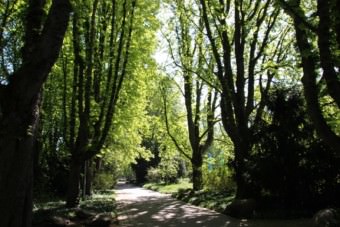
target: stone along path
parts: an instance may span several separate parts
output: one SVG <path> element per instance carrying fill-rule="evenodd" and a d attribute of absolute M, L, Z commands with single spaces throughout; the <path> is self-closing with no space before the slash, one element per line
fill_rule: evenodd
<path fill-rule="evenodd" d="M 197 227 L 279 227 L 312 227 L 311 220 L 306 219 L 292 220 L 259 220 L 235 219 L 213 211 L 184 203 L 174 199 L 167 195 L 152 191 L 126 184 L 119 183 L 116 191 L 119 216 L 120 226 L 125 227 Z"/>

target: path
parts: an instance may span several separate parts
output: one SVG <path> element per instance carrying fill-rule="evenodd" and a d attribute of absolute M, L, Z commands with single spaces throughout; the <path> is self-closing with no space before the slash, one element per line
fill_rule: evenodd
<path fill-rule="evenodd" d="M 248 220 L 246 219 L 240 220 L 229 217 L 210 210 L 186 204 L 180 201 L 174 199 L 167 195 L 137 187 L 130 185 L 119 183 L 116 191 L 119 214 L 120 226 L 125 227 L 193 227 L 197 226 L 198 227 L 312 227 L 310 220 L 303 219 L 297 220 Z"/>

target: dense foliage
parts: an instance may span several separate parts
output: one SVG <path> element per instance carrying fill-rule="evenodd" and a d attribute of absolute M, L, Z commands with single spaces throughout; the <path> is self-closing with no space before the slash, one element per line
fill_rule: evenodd
<path fill-rule="evenodd" d="M 302 89 L 297 87 L 289 88 L 280 86 L 273 89 L 267 102 L 268 114 L 267 119 L 263 119 L 262 124 L 255 138 L 256 143 L 249 166 L 250 180 L 254 186 L 255 197 L 273 200 L 271 204 L 281 208 L 298 209 L 312 209 L 316 207 L 329 205 L 334 206 L 340 206 L 334 199 L 340 186 L 338 182 L 339 178 L 339 171 L 336 167 L 340 160 L 336 158 L 336 153 L 317 137 L 314 129 L 307 114 L 304 101 L 300 95 Z"/>

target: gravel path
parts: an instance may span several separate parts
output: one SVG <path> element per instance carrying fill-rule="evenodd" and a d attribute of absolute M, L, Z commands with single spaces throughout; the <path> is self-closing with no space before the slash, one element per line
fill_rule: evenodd
<path fill-rule="evenodd" d="M 193 227 L 197 226 L 202 227 L 312 227 L 311 221 L 306 219 L 292 220 L 259 220 L 235 219 L 219 213 L 203 208 L 186 204 L 180 201 L 174 199 L 167 195 L 126 184 L 119 183 L 116 190 L 118 206 L 120 226 L 125 227 Z"/>

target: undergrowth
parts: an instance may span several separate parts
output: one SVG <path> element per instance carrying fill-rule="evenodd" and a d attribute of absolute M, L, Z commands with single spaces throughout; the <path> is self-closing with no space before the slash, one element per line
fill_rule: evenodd
<path fill-rule="evenodd" d="M 175 198 L 182 201 L 198 206 L 207 208 L 218 212 L 223 213 L 228 204 L 229 204 L 233 201 L 234 197 L 234 193 L 230 191 L 219 192 L 215 191 L 206 190 L 194 191 L 191 189 L 187 189 L 185 190 L 181 190 L 171 195 Z"/>
<path fill-rule="evenodd" d="M 47 202 L 43 201 L 39 201 L 39 200 L 34 203 L 33 212 L 33 223 L 40 223 L 54 216 L 56 216 L 64 218 L 71 219 L 75 218 L 75 212 L 76 208 L 67 208 L 64 201 L 59 200 L 55 198 L 51 198 L 51 201 Z M 103 191 L 99 191 L 95 193 L 90 197 L 85 200 L 81 200 L 78 208 L 79 208 L 96 213 L 111 213 L 112 216 L 115 217 L 117 216 L 116 209 L 116 204 L 114 190 L 107 190 Z"/>
<path fill-rule="evenodd" d="M 172 198 L 173 197 L 184 202 L 214 210 L 218 212 L 223 213 L 227 205 L 231 203 L 234 198 L 234 191 L 224 191 L 224 192 L 208 190 L 209 189 L 194 192 L 192 189 L 192 183 L 190 183 L 188 179 L 181 179 L 178 183 L 174 184 L 154 183 L 148 183 L 143 186 L 145 188 L 163 193 L 172 194 Z"/>

